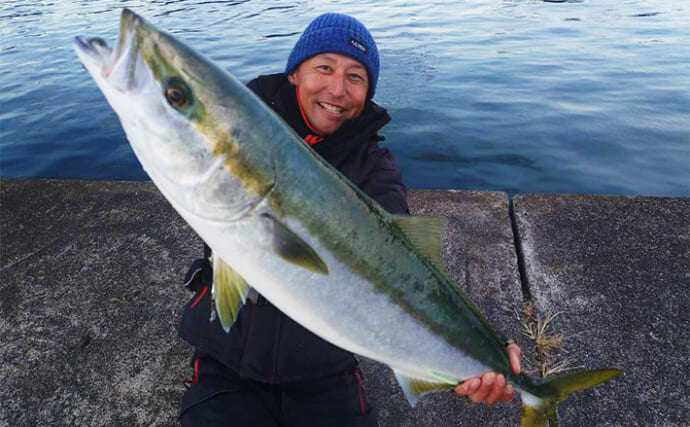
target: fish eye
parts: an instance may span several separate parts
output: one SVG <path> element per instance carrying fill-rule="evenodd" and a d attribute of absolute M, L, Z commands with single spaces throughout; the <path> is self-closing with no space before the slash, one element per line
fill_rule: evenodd
<path fill-rule="evenodd" d="M 191 102 L 191 94 L 187 85 L 179 78 L 171 78 L 168 82 L 165 92 L 165 96 L 168 103 L 174 108 L 179 109 L 187 107 Z"/>
<path fill-rule="evenodd" d="M 176 107 L 182 107 L 187 103 L 186 97 L 181 90 L 177 88 L 171 87 L 166 90 L 166 98 L 170 104 Z"/>

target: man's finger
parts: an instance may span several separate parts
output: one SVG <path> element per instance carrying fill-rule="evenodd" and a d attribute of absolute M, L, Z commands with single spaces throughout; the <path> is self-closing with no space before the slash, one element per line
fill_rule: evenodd
<path fill-rule="evenodd" d="M 515 390 L 513 386 L 510 384 L 508 384 L 505 389 L 505 391 L 503 395 L 500 400 L 504 402 L 508 402 L 508 401 L 512 400 L 515 394 Z"/>
<path fill-rule="evenodd" d="M 496 376 L 493 388 L 487 397 L 485 401 L 486 404 L 491 405 L 498 401 L 503 395 L 505 391 L 505 381 L 504 376 L 500 374 Z"/>
<path fill-rule="evenodd" d="M 515 374 L 519 374 L 521 370 L 520 363 L 521 349 L 517 344 L 513 343 L 508 346 L 507 351 L 508 351 L 511 368 Z"/>
<path fill-rule="evenodd" d="M 479 403 L 485 400 L 492 388 L 495 380 L 495 374 L 492 372 L 484 374 L 481 378 L 481 383 L 479 387 L 476 392 L 470 394 L 469 397 L 474 403 Z"/>
<path fill-rule="evenodd" d="M 465 381 L 454 389 L 456 394 L 465 396 L 475 392 L 479 386 L 481 382 L 479 378 L 472 378 Z"/>

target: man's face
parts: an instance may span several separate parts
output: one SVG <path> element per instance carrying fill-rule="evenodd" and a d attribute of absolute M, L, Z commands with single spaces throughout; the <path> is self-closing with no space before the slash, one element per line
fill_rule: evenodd
<path fill-rule="evenodd" d="M 302 62 L 295 70 L 288 75 L 288 80 L 299 89 L 299 99 L 305 114 L 312 127 L 318 134 L 323 136 L 335 133 L 345 120 L 357 117 L 362 111 L 365 103 L 369 85 L 368 76 L 364 66 L 351 57 L 333 53 L 323 53 L 315 56 Z"/>

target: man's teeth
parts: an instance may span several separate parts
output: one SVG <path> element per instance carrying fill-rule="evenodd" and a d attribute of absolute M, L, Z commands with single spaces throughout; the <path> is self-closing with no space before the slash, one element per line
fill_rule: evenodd
<path fill-rule="evenodd" d="M 334 105 L 323 103 L 319 103 L 320 106 L 329 111 L 335 113 L 341 113 L 345 110 L 342 108 L 338 107 Z"/>

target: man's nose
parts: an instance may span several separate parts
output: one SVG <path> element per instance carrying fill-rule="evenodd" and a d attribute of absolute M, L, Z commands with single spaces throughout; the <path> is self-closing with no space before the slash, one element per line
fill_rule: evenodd
<path fill-rule="evenodd" d="M 344 95 L 345 91 L 345 76 L 339 73 L 335 73 L 331 78 L 329 82 L 329 91 L 332 95 L 336 96 L 340 96 Z"/>

